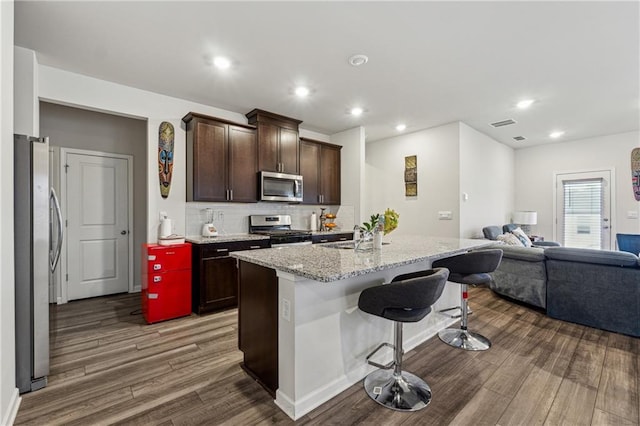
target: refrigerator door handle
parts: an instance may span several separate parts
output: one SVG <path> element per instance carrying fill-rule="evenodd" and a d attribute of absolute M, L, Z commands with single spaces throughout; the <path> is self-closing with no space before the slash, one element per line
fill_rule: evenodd
<path fill-rule="evenodd" d="M 55 252 L 51 255 L 50 264 L 52 273 L 56 268 L 60 257 L 63 239 L 62 217 L 61 210 L 57 195 L 53 187 L 51 187 L 50 192 L 50 198 L 53 202 L 57 220 L 57 242 Z"/>

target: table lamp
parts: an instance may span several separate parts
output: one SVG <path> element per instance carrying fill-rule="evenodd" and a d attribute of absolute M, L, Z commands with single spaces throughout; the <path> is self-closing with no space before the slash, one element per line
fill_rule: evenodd
<path fill-rule="evenodd" d="M 530 235 L 531 230 L 530 225 L 537 225 L 537 211 L 514 211 L 512 217 L 512 222 L 520 226 L 525 233 L 525 234 Z"/>

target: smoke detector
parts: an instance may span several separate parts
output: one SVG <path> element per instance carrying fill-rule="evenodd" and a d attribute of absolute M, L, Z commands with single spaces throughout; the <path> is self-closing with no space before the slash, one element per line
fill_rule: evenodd
<path fill-rule="evenodd" d="M 361 54 L 357 54 L 350 57 L 348 60 L 350 64 L 351 65 L 355 67 L 363 65 L 367 63 L 369 59 L 366 55 Z"/>

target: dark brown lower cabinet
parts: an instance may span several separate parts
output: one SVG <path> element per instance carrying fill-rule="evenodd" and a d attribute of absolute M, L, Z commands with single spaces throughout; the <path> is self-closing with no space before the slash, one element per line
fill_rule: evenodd
<path fill-rule="evenodd" d="M 344 241 L 353 240 L 353 232 L 344 233 L 336 232 L 337 233 L 327 234 L 328 233 L 322 234 L 317 234 L 312 236 L 312 243 L 314 244 L 332 242 L 339 242 Z"/>
<path fill-rule="evenodd" d="M 239 261 L 239 302 L 238 306 L 239 348 L 244 354 L 243 368 L 255 379 L 273 396 L 278 388 L 278 280 L 275 270 L 247 262 Z"/>
<path fill-rule="evenodd" d="M 193 244 L 192 293 L 192 311 L 198 314 L 206 313 L 238 306 L 238 274 L 236 264 L 236 259 L 229 256 L 230 251 L 238 251 L 263 248 L 268 248 L 270 244 L 269 239 L 264 240 L 203 244 Z"/>

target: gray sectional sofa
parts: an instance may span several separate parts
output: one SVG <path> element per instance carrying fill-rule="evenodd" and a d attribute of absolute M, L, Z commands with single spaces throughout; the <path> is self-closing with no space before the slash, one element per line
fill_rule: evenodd
<path fill-rule="evenodd" d="M 602 329 L 640 337 L 640 259 L 631 253 L 561 247 L 527 248 L 495 244 L 503 250 L 502 262 L 498 269 L 492 273 L 493 281 L 490 286 L 495 292 L 540 308 L 544 308 L 550 317 Z"/>

